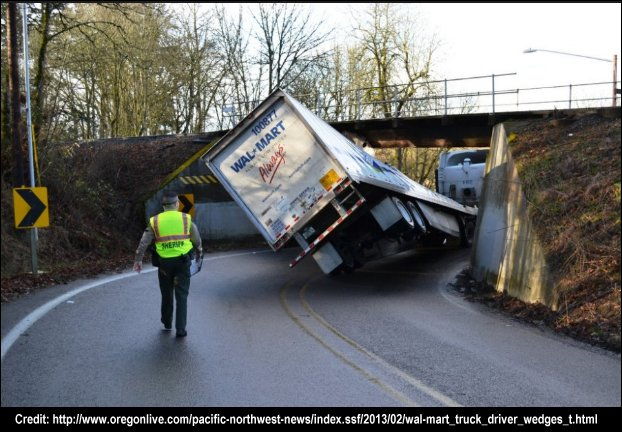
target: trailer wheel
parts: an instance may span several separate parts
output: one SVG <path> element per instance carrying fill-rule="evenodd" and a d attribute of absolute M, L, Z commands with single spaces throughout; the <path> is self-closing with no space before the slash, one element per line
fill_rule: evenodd
<path fill-rule="evenodd" d="M 415 227 L 415 223 L 412 215 L 408 208 L 403 202 L 403 201 L 396 197 L 392 197 L 392 199 L 394 203 L 401 215 L 403 219 L 403 221 L 407 223 L 410 228 L 414 228 Z"/>
<path fill-rule="evenodd" d="M 472 246 L 475 230 L 475 218 L 468 218 L 457 216 L 459 228 L 460 228 L 460 245 L 467 248 Z"/>
<path fill-rule="evenodd" d="M 341 265 L 340 265 L 329 274 L 332 276 L 344 273 L 350 273 L 361 267 L 362 263 L 357 259 L 357 255 L 352 245 L 351 245 L 344 241 L 340 240 L 335 240 L 333 244 L 340 256 L 343 261 Z"/>
<path fill-rule="evenodd" d="M 428 231 L 426 222 L 420 209 L 416 205 L 416 204 L 408 200 L 407 204 L 408 208 L 413 216 L 415 224 L 415 228 L 419 231 L 420 234 L 424 234 Z"/>

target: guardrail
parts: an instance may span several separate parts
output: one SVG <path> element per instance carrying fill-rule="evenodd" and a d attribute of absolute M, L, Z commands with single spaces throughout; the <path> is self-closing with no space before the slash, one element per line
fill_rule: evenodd
<path fill-rule="evenodd" d="M 503 88 L 500 78 L 517 75 L 514 73 L 442 80 L 411 84 L 405 84 L 382 87 L 371 87 L 333 91 L 320 91 L 304 94 L 294 94 L 293 96 L 310 108 L 314 109 L 317 115 L 330 122 L 379 119 L 384 118 L 417 117 L 480 113 L 493 113 L 513 111 L 527 111 L 620 106 L 618 82 L 600 82 L 524 88 Z M 223 115 L 235 124 L 261 101 L 240 101 L 223 107 Z"/>

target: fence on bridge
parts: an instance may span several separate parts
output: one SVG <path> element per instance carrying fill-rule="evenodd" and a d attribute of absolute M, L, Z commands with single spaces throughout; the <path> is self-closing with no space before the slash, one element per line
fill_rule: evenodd
<path fill-rule="evenodd" d="M 505 78 L 516 75 L 515 73 L 440 80 L 421 83 L 339 90 L 335 91 L 321 91 L 305 94 L 293 94 L 294 97 L 316 112 L 318 116 L 329 122 L 431 116 L 502 112 L 605 107 L 621 105 L 616 90 L 619 82 L 600 82 L 525 88 L 511 88 L 504 85 Z M 227 105 L 223 112 L 233 126 L 261 101 L 239 101 Z"/>

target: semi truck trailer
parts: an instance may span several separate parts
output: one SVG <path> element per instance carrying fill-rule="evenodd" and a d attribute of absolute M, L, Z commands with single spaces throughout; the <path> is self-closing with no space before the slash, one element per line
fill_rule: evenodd
<path fill-rule="evenodd" d="M 274 251 L 297 245 L 301 250 L 288 266 L 293 267 L 306 257 L 311 255 L 325 274 L 332 274 L 352 271 L 370 261 L 427 244 L 443 244 L 451 235 L 468 247 L 472 238 L 478 209 L 459 203 L 414 181 L 398 170 L 367 153 L 283 90 L 277 89 L 203 154 L 201 159 L 236 201 Z"/>

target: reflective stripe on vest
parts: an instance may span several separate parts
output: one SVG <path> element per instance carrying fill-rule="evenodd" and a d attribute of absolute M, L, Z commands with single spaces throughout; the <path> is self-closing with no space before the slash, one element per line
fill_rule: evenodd
<path fill-rule="evenodd" d="M 161 213 L 151 218 L 150 223 L 155 236 L 155 245 L 158 255 L 164 258 L 178 257 L 187 253 L 191 250 L 193 246 L 190 239 L 191 219 L 190 215 L 176 210 L 169 210 Z"/>

